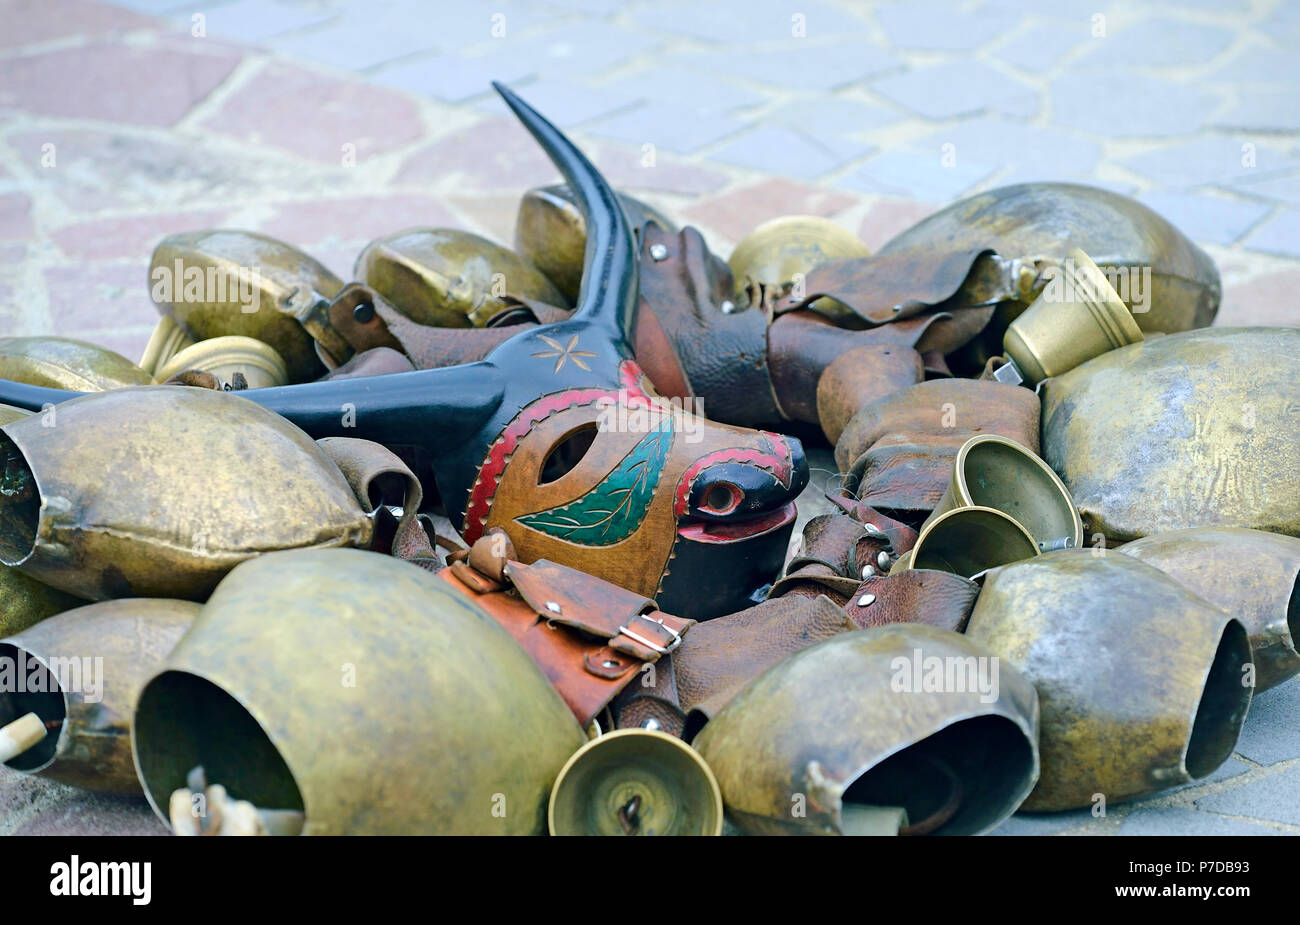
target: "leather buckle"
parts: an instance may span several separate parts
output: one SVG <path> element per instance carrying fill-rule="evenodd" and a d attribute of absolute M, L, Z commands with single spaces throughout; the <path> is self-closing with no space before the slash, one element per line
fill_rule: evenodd
<path fill-rule="evenodd" d="M 619 628 L 618 634 L 626 636 L 660 654 L 668 654 L 680 645 L 682 637 L 679 633 L 665 623 L 662 617 L 654 619 L 645 614 L 639 614 L 633 619 L 640 619 L 667 631 L 672 637 L 672 641 L 665 647 L 658 644 L 631 630 L 627 624 Z"/>

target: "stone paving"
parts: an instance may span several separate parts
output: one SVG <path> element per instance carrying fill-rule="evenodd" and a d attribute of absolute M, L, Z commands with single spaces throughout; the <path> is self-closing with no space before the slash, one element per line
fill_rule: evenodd
<path fill-rule="evenodd" d="M 373 237 L 412 225 L 461 226 L 510 243 L 516 202 L 525 188 L 555 179 L 548 162 L 490 92 L 489 80 L 505 80 L 576 138 L 613 182 L 701 230 L 723 255 L 753 226 L 778 214 L 809 213 L 832 217 L 875 247 L 952 198 L 1006 183 L 1047 178 L 1088 182 L 1137 196 L 1180 226 L 1216 259 L 1226 288 L 1219 324 L 1300 324 L 1300 4 L 1281 0 L 920 2 L 560 0 L 440 3 L 411 0 L 118 0 L 0 0 L 0 335 L 55 333 L 89 339 L 137 357 L 157 317 L 145 286 L 150 249 L 166 233 L 219 225 L 255 229 L 299 245 L 346 279 L 357 251 Z M 1089 812 L 1015 817 L 1003 834 L 1300 833 L 1300 680 L 1258 697 L 1235 757 L 1207 781 L 1093 817 Z M 162 831 L 141 803 L 102 799 L 0 770 L 0 833 Z M 833 475 L 829 453 L 813 449 L 814 464 Z"/>

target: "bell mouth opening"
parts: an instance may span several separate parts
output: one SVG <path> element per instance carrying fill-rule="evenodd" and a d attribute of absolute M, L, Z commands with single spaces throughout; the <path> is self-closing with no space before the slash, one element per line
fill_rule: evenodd
<path fill-rule="evenodd" d="M 1224 628 L 1201 694 L 1184 757 L 1184 765 L 1191 779 L 1201 779 L 1216 770 L 1233 752 L 1249 707 L 1252 689 L 1246 682 L 1243 666 L 1251 662 L 1251 652 L 1247 632 L 1239 621 L 1231 619 Z"/>
<path fill-rule="evenodd" d="M 8 643 L 0 643 L 0 728 L 29 713 L 35 713 L 45 726 L 47 735 L 42 740 L 5 763 L 5 767 L 28 773 L 38 772 L 49 766 L 54 759 L 67 712 L 66 697 L 57 675 L 40 659 L 18 646 Z"/>
<path fill-rule="evenodd" d="M 853 805 L 904 808 L 908 818 L 899 835 L 968 835 L 982 833 L 1012 814 L 1028 794 L 1037 777 L 1033 747 L 1018 724 L 1003 716 L 987 715 L 961 720 L 892 755 L 859 775 L 846 789 L 842 797 L 844 815 L 851 815 Z"/>
<path fill-rule="evenodd" d="M 222 784 L 232 799 L 249 801 L 260 810 L 290 810 L 306 813 L 299 785 L 281 754 L 259 723 L 238 700 L 210 680 L 184 671 L 168 670 L 154 677 L 141 692 L 134 719 L 132 741 L 137 770 L 146 795 L 155 812 L 170 826 L 169 809 L 171 793 L 187 787 L 188 774 L 201 765 L 208 785 Z"/>
<path fill-rule="evenodd" d="M 1082 543 L 1081 527 L 1068 491 L 1055 474 L 1040 458 L 1027 449 L 996 438 L 976 438 L 962 448 L 957 463 L 958 486 L 967 504 L 992 508 L 1008 514 L 1026 529 L 1041 549 L 1077 547 Z"/>
<path fill-rule="evenodd" d="M 996 509 L 978 506 L 966 506 L 945 512 L 922 531 L 911 551 L 910 568 L 947 571 L 971 579 L 988 569 L 1037 556 L 1040 550 L 1034 539 L 1018 521 Z"/>
<path fill-rule="evenodd" d="M 9 566 L 17 566 L 27 560 L 34 550 L 39 519 L 41 499 L 37 481 L 24 455 L 5 433 L 0 432 L 0 562 Z"/>
<path fill-rule="evenodd" d="M 701 758 L 686 744 L 666 734 L 642 730 L 620 730 L 591 741 L 576 753 L 559 773 L 547 813 L 552 835 L 720 835 L 722 827 L 722 801 L 717 782 Z"/>

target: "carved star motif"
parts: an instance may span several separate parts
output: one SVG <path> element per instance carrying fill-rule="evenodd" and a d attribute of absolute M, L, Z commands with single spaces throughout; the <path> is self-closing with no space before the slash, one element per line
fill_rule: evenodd
<path fill-rule="evenodd" d="M 542 358 L 557 358 L 552 373 L 558 373 L 563 367 L 566 361 L 570 360 L 581 369 L 590 371 L 590 367 L 581 359 L 596 357 L 597 353 L 575 349 L 578 345 L 579 335 L 573 335 L 566 345 L 562 346 L 559 342 L 545 335 L 539 334 L 539 338 L 552 348 L 552 351 L 535 353 L 531 356 Z"/>

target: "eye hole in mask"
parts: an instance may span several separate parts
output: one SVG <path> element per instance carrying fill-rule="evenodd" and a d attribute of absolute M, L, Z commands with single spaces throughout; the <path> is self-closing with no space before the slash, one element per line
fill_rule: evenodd
<path fill-rule="evenodd" d="M 541 468 L 538 481 L 538 485 L 545 485 L 555 481 L 572 471 L 583 459 L 592 446 L 598 430 L 598 424 L 593 422 L 584 425 L 564 437 L 549 453 Z"/>

